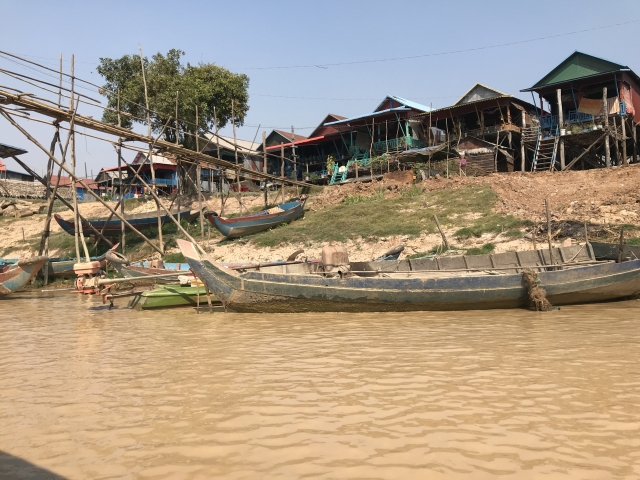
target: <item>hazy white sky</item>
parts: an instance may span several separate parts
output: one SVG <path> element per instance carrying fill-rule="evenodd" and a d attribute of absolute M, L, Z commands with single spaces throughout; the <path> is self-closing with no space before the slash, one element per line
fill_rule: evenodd
<path fill-rule="evenodd" d="M 146 56 L 176 48 L 184 50 L 189 63 L 213 62 L 250 77 L 250 109 L 245 126 L 238 131 L 239 138 L 261 140 L 260 130 L 296 128 L 296 133 L 307 134 L 329 113 L 353 116 L 371 112 L 388 93 L 436 107 L 450 105 L 477 81 L 531 101 L 531 94 L 521 94 L 519 90 L 530 86 L 576 49 L 626 65 L 640 73 L 640 59 L 637 52 L 637 33 L 640 29 L 640 4 L 637 0 L 523 1 L 454 1 L 440 2 L 406 0 L 401 2 L 371 0 L 277 1 L 119 1 L 0 1 L 0 50 L 15 53 L 56 68 L 61 51 L 67 68 L 71 53 L 75 54 L 77 75 L 100 85 L 102 79 L 94 70 L 100 57 L 114 57 L 136 53 L 140 42 Z M 118 161 L 110 144 L 78 138 L 78 163 L 97 173 L 102 166 L 114 166 Z M 0 119 L 0 142 L 28 149 L 23 158 L 40 173 L 47 159 L 4 119 Z M 29 123 L 30 129 L 45 146 L 50 143 L 52 128 Z M 0 68 L 20 70 L 18 66 L 0 57 Z M 14 84 L 0 72 L 0 85 Z M 399 57 L 415 57 L 388 61 L 371 61 Z M 134 154 L 128 151 L 126 160 L 131 160 Z M 12 169 L 12 160 L 4 161 Z"/>

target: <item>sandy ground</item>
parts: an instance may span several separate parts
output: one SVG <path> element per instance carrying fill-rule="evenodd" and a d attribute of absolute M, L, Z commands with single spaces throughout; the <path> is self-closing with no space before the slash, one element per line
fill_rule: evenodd
<path fill-rule="evenodd" d="M 553 220 L 569 220 L 604 225 L 639 224 L 640 220 L 640 165 L 583 171 L 502 174 L 471 178 L 433 179 L 419 184 L 426 190 L 460 188 L 470 185 L 488 184 L 500 198 L 495 208 L 497 212 L 543 223 L 545 216 L 544 200 L 549 199 Z M 293 243 L 271 248 L 257 248 L 248 242 L 240 241 L 219 245 L 216 240 L 202 242 L 203 247 L 219 261 L 267 261 L 287 258 L 294 251 L 302 249 L 308 258 L 319 258 L 323 243 L 308 245 Z M 354 261 L 376 258 L 397 245 L 404 244 L 406 255 L 427 251 L 442 242 L 439 235 L 423 234 L 418 237 L 397 236 L 371 241 L 357 239 L 346 242 L 350 257 Z M 41 214 L 21 219 L 0 220 L 0 252 L 9 247 L 20 247 L 7 256 L 14 257 L 34 255 L 34 251 L 23 244 L 22 239 L 39 235 L 46 217 Z M 328 188 L 308 203 L 308 208 L 314 210 L 338 204 L 349 194 L 369 195 L 382 185 L 387 189 L 387 196 L 399 193 L 403 185 L 377 182 L 373 184 L 350 184 Z M 482 237 L 456 243 L 458 247 L 468 248 L 490 242 L 495 243 L 497 252 L 533 247 L 529 239 L 513 240 L 502 236 L 486 234 Z M 107 210 L 97 202 L 81 204 L 81 213 L 89 218 L 108 215 Z M 259 207 L 263 201 L 263 196 L 243 197 L 243 207 L 249 209 Z M 240 205 L 234 196 L 225 203 L 225 214 L 237 213 Z M 155 210 L 155 203 L 148 202 L 126 213 L 136 213 Z M 209 210 L 221 211 L 220 199 L 214 197 L 207 200 L 206 205 Z M 60 232 L 60 227 L 53 220 L 52 232 Z M 454 230 L 444 232 L 452 239 Z M 191 208 L 197 208 L 199 202 L 192 202 Z M 64 217 L 69 218 L 70 212 L 61 212 Z M 271 193 L 270 200 L 274 199 L 276 193 Z M 581 239 L 572 239 L 574 243 Z"/>

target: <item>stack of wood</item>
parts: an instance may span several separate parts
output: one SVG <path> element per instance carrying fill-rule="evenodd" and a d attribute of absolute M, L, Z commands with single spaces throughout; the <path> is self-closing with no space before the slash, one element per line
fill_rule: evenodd
<path fill-rule="evenodd" d="M 40 213 L 42 206 L 36 205 L 31 203 L 18 200 L 5 200 L 0 202 L 0 213 L 2 216 L 20 218 L 29 216 Z"/>
<path fill-rule="evenodd" d="M 46 195 L 45 187 L 41 183 L 20 181 L 18 180 L 4 180 L 0 180 L 0 196 L 3 196 L 13 198 L 35 198 L 44 199 Z M 58 188 L 58 194 L 68 200 L 72 199 L 72 193 L 73 189 L 67 186 Z"/>

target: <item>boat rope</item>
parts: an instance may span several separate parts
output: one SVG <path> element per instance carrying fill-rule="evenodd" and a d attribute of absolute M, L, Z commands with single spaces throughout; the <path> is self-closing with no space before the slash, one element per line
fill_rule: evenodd
<path fill-rule="evenodd" d="M 546 296 L 546 291 L 539 286 L 540 281 L 538 277 L 538 274 L 531 269 L 525 269 L 522 273 L 523 282 L 527 289 L 530 301 L 537 311 L 551 311 L 553 308 Z"/>

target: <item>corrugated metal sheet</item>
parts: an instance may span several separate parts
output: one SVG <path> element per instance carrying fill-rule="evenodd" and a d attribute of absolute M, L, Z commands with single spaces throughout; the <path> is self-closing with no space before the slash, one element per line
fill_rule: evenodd
<path fill-rule="evenodd" d="M 7 158 L 13 156 L 21 155 L 27 153 L 27 151 L 23 149 L 0 143 L 0 158 Z"/>

